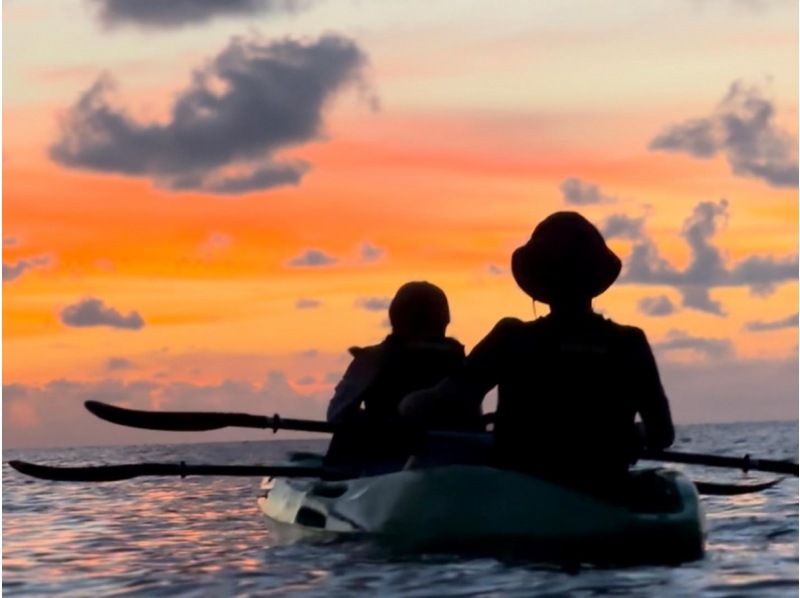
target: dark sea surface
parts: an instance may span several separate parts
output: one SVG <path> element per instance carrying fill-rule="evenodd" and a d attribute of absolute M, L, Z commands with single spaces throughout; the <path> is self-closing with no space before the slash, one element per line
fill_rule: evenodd
<path fill-rule="evenodd" d="M 51 465 L 81 465 L 146 461 L 185 461 L 189 463 L 279 463 L 290 450 L 323 450 L 326 441 L 313 440 L 17 451 L 3 451 L 3 595 L 116 596 L 272 596 L 291 594 L 309 596 L 369 594 L 376 596 L 590 596 L 601 595 L 670 596 L 798 596 L 798 481 L 793 477 L 762 493 L 732 497 L 704 497 L 708 526 L 707 555 L 703 560 L 678 567 L 647 567 L 565 570 L 556 566 L 453 555 L 396 555 L 363 541 L 322 545 L 305 542 L 287 544 L 270 528 L 256 506 L 259 478 L 147 478 L 111 483 L 52 483 L 25 478 L 4 464 L 10 459 L 24 459 Z M 678 450 L 797 460 L 798 426 L 795 422 L 688 426 L 679 428 Z M 684 468 L 694 480 L 755 482 L 772 478 L 769 474 L 744 475 L 724 469 Z"/>

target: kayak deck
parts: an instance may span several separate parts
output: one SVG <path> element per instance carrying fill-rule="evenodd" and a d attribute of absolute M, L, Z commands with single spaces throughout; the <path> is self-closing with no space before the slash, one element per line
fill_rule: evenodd
<path fill-rule="evenodd" d="M 377 476 L 338 481 L 275 478 L 258 504 L 268 518 L 317 534 L 366 535 L 395 546 L 417 549 L 473 550 L 520 549 L 546 560 L 575 559 L 592 562 L 640 562 L 679 563 L 702 557 L 705 527 L 696 490 L 691 481 L 678 472 L 662 469 L 634 472 L 631 476 L 631 492 L 612 502 L 521 473 L 484 466 L 452 465 L 443 467 L 400 471 Z"/>

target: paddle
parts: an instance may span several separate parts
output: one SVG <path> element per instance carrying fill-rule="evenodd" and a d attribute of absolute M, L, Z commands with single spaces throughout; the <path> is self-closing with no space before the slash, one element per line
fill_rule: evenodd
<path fill-rule="evenodd" d="M 203 431 L 230 427 L 321 432 L 331 433 L 342 429 L 342 426 L 320 421 L 312 420 L 282 418 L 277 415 L 271 417 L 238 413 L 210 412 L 158 412 L 127 409 L 96 401 L 86 401 L 85 405 L 88 410 L 101 419 L 121 425 L 138 428 L 167 431 Z M 799 476 L 798 464 L 793 462 L 763 459 L 751 459 L 748 454 L 743 458 L 673 451 L 658 451 L 646 450 L 639 458 L 655 461 L 681 463 L 755 471 L 778 473 Z M 453 438 L 483 434 L 466 432 L 434 431 L 428 433 L 438 436 L 448 436 Z"/>
<path fill-rule="evenodd" d="M 334 425 L 324 421 L 282 418 L 277 414 L 271 417 L 241 413 L 209 412 L 155 412 L 123 408 L 96 401 L 89 400 L 84 403 L 86 409 L 99 418 L 120 425 L 138 428 L 167 431 L 207 431 L 221 429 L 227 427 L 270 429 L 276 432 L 280 429 L 312 432 L 331 433 L 338 428 Z"/>
<path fill-rule="evenodd" d="M 699 494 L 703 495 L 724 496 L 729 496 L 760 492 L 772 487 L 776 485 L 784 479 L 778 478 L 767 482 L 754 484 L 731 484 L 717 483 L 693 480 Z"/>
<path fill-rule="evenodd" d="M 50 481 L 71 482 L 106 482 L 126 480 L 146 476 L 225 476 L 296 477 L 311 477 L 327 479 L 341 478 L 343 472 L 321 467 L 244 465 L 188 465 L 184 463 L 147 463 L 74 467 L 62 467 L 41 465 L 13 459 L 8 464 L 18 472 L 36 478 Z M 777 484 L 782 478 L 765 483 L 746 485 L 724 484 L 694 481 L 700 494 L 723 496 L 738 495 L 763 491 Z"/>
<path fill-rule="evenodd" d="M 55 481 L 86 482 L 104 482 L 125 480 L 143 476 L 177 476 L 184 477 L 190 475 L 213 476 L 311 477 L 326 478 L 336 474 L 334 470 L 318 467 L 245 465 L 188 465 L 184 463 L 145 463 L 78 467 L 60 467 L 41 465 L 18 460 L 8 461 L 9 466 L 23 474 L 40 479 Z"/>
<path fill-rule="evenodd" d="M 681 463 L 707 466 L 739 469 L 745 472 L 756 471 L 779 473 L 798 476 L 798 464 L 786 461 L 763 459 L 753 459 L 748 455 L 742 458 L 697 453 L 681 452 L 665 450 L 661 451 L 645 450 L 640 457 L 642 459 L 663 462 Z"/>

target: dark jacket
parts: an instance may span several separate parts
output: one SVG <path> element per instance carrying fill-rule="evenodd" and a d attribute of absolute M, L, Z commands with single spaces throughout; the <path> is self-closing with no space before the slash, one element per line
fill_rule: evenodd
<path fill-rule="evenodd" d="M 465 353 L 463 345 L 453 338 L 445 337 L 441 341 L 407 342 L 390 333 L 382 343 L 364 348 L 354 347 L 350 349 L 353 359 L 335 390 L 327 411 L 328 420 L 335 423 L 341 423 L 365 416 L 370 420 L 394 420 L 397 416 L 397 407 L 402 398 L 413 391 L 434 386 L 442 380 L 460 369 L 463 364 Z M 453 413 L 453 419 L 460 419 L 461 413 Z M 478 415 L 481 409 L 477 405 Z"/>
<path fill-rule="evenodd" d="M 480 402 L 491 388 L 498 386 L 498 403 L 495 427 L 495 460 L 498 465 L 553 477 L 570 477 L 574 479 L 601 479 L 609 474 L 624 473 L 635 458 L 636 448 L 635 416 L 640 415 L 644 426 L 647 445 L 662 449 L 672 443 L 674 434 L 670 411 L 651 349 L 643 332 L 639 328 L 619 325 L 592 312 L 566 318 L 549 315 L 528 323 L 512 318 L 504 319 L 473 349 L 460 372 L 436 389 L 416 394 L 410 400 L 424 403 L 439 403 L 438 408 L 459 402 Z"/>

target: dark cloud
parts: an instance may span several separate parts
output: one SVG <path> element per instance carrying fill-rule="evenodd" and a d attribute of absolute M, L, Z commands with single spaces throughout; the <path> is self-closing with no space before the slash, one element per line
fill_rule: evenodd
<path fill-rule="evenodd" d="M 575 205 L 588 205 L 602 203 L 608 203 L 616 201 L 616 199 L 601 192 L 597 185 L 586 182 L 574 177 L 566 178 L 560 185 L 563 200 L 566 204 Z"/>
<path fill-rule="evenodd" d="M 757 88 L 745 86 L 741 81 L 732 84 L 726 96 L 709 116 L 689 120 L 669 127 L 653 138 L 649 145 L 649 149 L 685 153 L 697 158 L 707 159 L 722 153 L 726 158 L 733 173 L 740 176 L 758 178 L 775 187 L 798 187 L 798 177 L 797 142 L 790 133 L 776 128 L 773 119 L 775 111 L 773 103 L 763 97 Z"/>
<path fill-rule="evenodd" d="M 129 0 L 93 0 L 97 15 L 103 25 L 110 27 L 130 24 L 149 29 L 167 29 L 204 23 L 219 17 L 241 17 L 287 13 L 292 13 L 308 8 L 315 2 L 311 0 Z"/>
<path fill-rule="evenodd" d="M 646 297 L 640 300 L 638 304 L 639 311 L 647 315 L 655 317 L 660 317 L 673 314 L 676 310 L 675 306 L 667 296 L 662 295 L 654 297 Z"/>
<path fill-rule="evenodd" d="M 653 344 L 653 349 L 662 352 L 667 352 L 677 350 L 690 350 L 700 354 L 708 358 L 717 359 L 733 356 L 733 345 L 730 340 L 726 339 L 712 338 L 693 336 L 684 331 L 676 330 L 672 330 L 668 332 L 665 340 Z"/>
<path fill-rule="evenodd" d="M 135 367 L 136 365 L 134 362 L 126 358 L 117 357 L 113 357 L 106 360 L 105 368 L 109 371 L 114 371 L 130 369 Z"/>
<path fill-rule="evenodd" d="M 496 276 L 500 276 L 508 273 L 508 269 L 497 265 L 493 263 L 488 265 L 486 271 L 491 275 Z"/>
<path fill-rule="evenodd" d="M 369 243 L 363 243 L 360 248 L 360 257 L 363 262 L 370 263 L 380 260 L 384 256 L 386 252 L 382 249 Z"/>
<path fill-rule="evenodd" d="M 111 307 L 105 306 L 101 300 L 94 298 L 86 298 L 78 303 L 67 307 L 61 311 L 61 320 L 65 325 L 73 327 L 82 327 L 105 326 L 122 329 L 137 330 L 142 328 L 146 324 L 138 312 L 133 311 L 126 315 Z"/>
<path fill-rule="evenodd" d="M 322 301 L 316 299 L 308 298 L 299 298 L 295 303 L 295 307 L 298 309 L 314 309 L 319 307 L 322 305 Z"/>
<path fill-rule="evenodd" d="M 292 259 L 287 262 L 288 266 L 299 267 L 321 267 L 333 265 L 338 262 L 338 259 L 323 252 L 323 251 L 315 249 L 308 249 L 299 256 Z"/>
<path fill-rule="evenodd" d="M 21 259 L 16 262 L 8 263 L 3 262 L 2 267 L 2 276 L 3 282 L 10 282 L 15 280 L 24 274 L 28 270 L 45 266 L 50 263 L 50 258 L 46 256 L 39 256 L 25 259 Z"/>
<path fill-rule="evenodd" d="M 303 376 L 296 380 L 296 384 L 301 386 L 305 386 L 312 385 L 316 383 L 316 378 L 310 375 L 305 375 L 307 376 Z"/>
<path fill-rule="evenodd" d="M 391 297 L 365 297 L 356 299 L 354 306 L 369 311 L 387 311 L 391 302 Z"/>
<path fill-rule="evenodd" d="M 750 321 L 745 324 L 745 330 L 753 332 L 769 331 L 790 328 L 794 328 L 798 326 L 798 313 L 794 313 L 782 319 L 769 321 Z"/>
<path fill-rule="evenodd" d="M 768 256 L 751 256 L 731 266 L 726 266 L 719 249 L 710 242 L 728 216 L 728 202 L 724 199 L 717 202 L 702 202 L 696 205 L 692 215 L 685 221 L 681 234 L 689 246 L 691 255 L 689 264 L 684 270 L 678 270 L 660 256 L 654 242 L 645 236 L 635 244 L 620 282 L 629 283 L 672 286 L 678 289 L 682 296 L 683 306 L 719 315 L 725 313 L 720 303 L 709 298 L 709 288 L 747 286 L 752 293 L 760 295 L 771 293 L 777 284 L 797 280 L 798 268 L 798 255 L 779 258 Z"/>
<path fill-rule="evenodd" d="M 619 238 L 631 240 L 640 240 L 643 236 L 644 217 L 635 218 L 622 214 L 613 214 L 606 219 L 601 227 L 601 232 L 606 239 Z"/>
<path fill-rule="evenodd" d="M 3 246 L 6 247 L 11 247 L 16 246 L 18 242 L 17 238 L 12 236 L 8 236 L 3 238 Z"/>
<path fill-rule="evenodd" d="M 148 178 L 167 188 L 225 194 L 235 194 L 298 183 L 310 167 L 305 162 L 275 158 L 280 152 L 321 138 L 323 131 L 323 114 L 325 107 L 337 92 L 349 84 L 364 86 L 362 74 L 366 63 L 366 56 L 352 40 L 331 34 L 312 42 L 304 42 L 287 39 L 270 43 L 257 39 L 234 38 L 225 49 L 205 66 L 194 71 L 190 85 L 177 95 L 166 123 L 140 122 L 125 111 L 112 105 L 108 97 L 114 83 L 104 75 L 84 93 L 64 117 L 60 137 L 50 149 L 51 158 L 65 166 Z"/>

